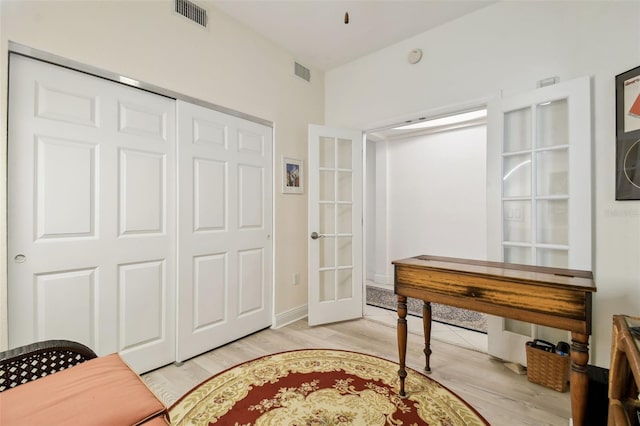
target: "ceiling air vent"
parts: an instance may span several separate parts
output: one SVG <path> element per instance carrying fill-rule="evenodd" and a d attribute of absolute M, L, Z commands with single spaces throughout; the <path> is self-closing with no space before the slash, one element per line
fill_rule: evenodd
<path fill-rule="evenodd" d="M 310 70 L 302 65 L 296 62 L 295 63 L 295 75 L 309 82 L 310 80 Z"/>
<path fill-rule="evenodd" d="M 207 29 L 207 10 L 188 0 L 175 0 L 175 12 L 181 15 L 203 27 Z"/>

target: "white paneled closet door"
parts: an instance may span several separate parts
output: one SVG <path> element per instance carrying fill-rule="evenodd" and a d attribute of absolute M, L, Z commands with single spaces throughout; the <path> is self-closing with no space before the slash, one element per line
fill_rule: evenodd
<path fill-rule="evenodd" d="M 8 199 L 8 237 L 9 345 L 13 347 L 45 339 L 71 339 L 87 345 L 101 355 L 119 351 L 138 373 L 173 362 L 175 347 L 175 252 L 176 247 L 175 212 L 175 100 L 11 53 L 10 60 Z"/>
<path fill-rule="evenodd" d="M 273 186 L 272 155 L 272 128 L 181 101 L 177 101 L 179 176 L 178 289 L 177 361 L 182 361 L 271 325 L 272 317 L 272 190 Z"/>

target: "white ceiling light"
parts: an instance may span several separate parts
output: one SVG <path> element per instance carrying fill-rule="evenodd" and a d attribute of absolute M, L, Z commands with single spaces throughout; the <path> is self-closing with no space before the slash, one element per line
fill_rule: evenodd
<path fill-rule="evenodd" d="M 465 113 L 418 122 L 394 128 L 394 130 L 400 130 L 423 129 L 427 128 L 451 125 L 461 123 L 486 117 L 487 113 L 487 109 L 483 109 Z"/>

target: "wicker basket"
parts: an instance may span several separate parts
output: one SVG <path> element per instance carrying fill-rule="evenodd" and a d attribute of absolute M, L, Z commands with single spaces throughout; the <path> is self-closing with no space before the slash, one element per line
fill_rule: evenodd
<path fill-rule="evenodd" d="M 526 345 L 527 371 L 528 381 L 545 386 L 560 392 L 566 392 L 569 388 L 568 384 L 570 359 L 570 355 L 562 355 Z"/>

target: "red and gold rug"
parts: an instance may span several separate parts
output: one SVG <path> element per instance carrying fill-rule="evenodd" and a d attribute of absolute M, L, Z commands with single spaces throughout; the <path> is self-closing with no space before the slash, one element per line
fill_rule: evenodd
<path fill-rule="evenodd" d="M 169 408 L 171 425 L 224 425 L 241 426 L 264 425 L 276 426 L 357 425 L 367 426 L 384 425 L 439 425 L 489 425 L 476 411 L 456 395 L 435 381 L 416 371 L 407 368 L 406 389 L 408 396 L 402 400 L 397 394 L 399 384 L 397 363 L 361 353 L 332 350 L 301 350 L 270 355 L 241 364 L 216 375 L 194 388 Z"/>

